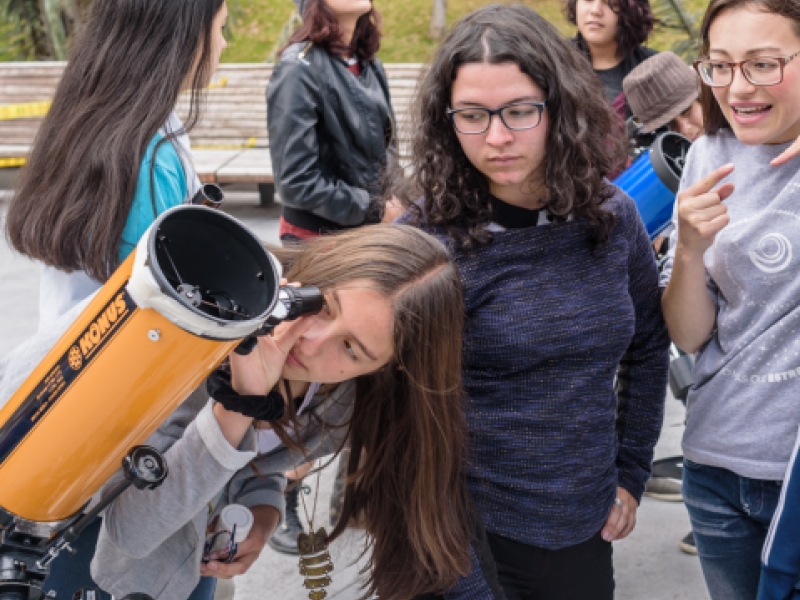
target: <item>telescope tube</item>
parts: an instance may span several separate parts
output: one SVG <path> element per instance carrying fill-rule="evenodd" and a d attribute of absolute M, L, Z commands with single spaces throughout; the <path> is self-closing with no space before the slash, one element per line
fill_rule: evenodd
<path fill-rule="evenodd" d="M 262 326 L 277 304 L 281 271 L 279 264 L 248 229 L 226 214 L 201 206 L 182 205 L 165 212 L 153 223 L 129 258 L 119 267 L 66 332 L 0 410 L 0 508 L 25 520 L 41 522 L 63 521 L 80 511 L 117 469 L 130 448 L 143 442 L 239 343 Z M 228 298 L 224 306 L 214 304 L 214 298 Z"/>

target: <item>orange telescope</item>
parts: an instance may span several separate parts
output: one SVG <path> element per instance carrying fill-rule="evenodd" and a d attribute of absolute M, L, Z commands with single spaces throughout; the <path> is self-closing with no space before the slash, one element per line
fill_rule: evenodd
<path fill-rule="evenodd" d="M 130 257 L 120 266 L 26 380 L 7 400 L 0 399 L 0 509 L 18 522 L 51 524 L 53 531 L 84 508 L 90 499 L 119 467 L 128 450 L 145 440 L 238 344 L 280 314 L 280 264 L 251 232 L 232 217 L 206 207 L 186 205 L 164 212 L 148 230 Z"/>

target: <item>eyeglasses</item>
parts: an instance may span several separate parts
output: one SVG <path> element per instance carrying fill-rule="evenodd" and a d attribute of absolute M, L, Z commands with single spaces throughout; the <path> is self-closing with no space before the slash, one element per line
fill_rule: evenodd
<path fill-rule="evenodd" d="M 448 109 L 446 113 L 456 130 L 463 134 L 480 134 L 485 132 L 489 129 L 492 117 L 497 114 L 507 129 L 516 131 L 525 130 L 534 128 L 540 124 L 542 113 L 546 106 L 546 102 L 526 102 L 507 105 L 496 109 L 476 108 L 467 108 L 454 110 Z"/>
<path fill-rule="evenodd" d="M 236 526 L 235 523 L 231 531 L 225 530 L 221 530 L 209 536 L 206 541 L 202 558 L 202 562 L 206 563 L 214 560 L 224 563 L 231 563 L 235 559 L 238 549 L 238 544 L 236 541 Z"/>
<path fill-rule="evenodd" d="M 738 62 L 730 62 L 711 59 L 704 59 L 696 60 L 693 64 L 703 83 L 711 87 L 726 87 L 733 83 L 735 69 L 739 68 L 747 81 L 756 86 L 766 86 L 777 85 L 783 81 L 783 74 L 785 65 L 800 54 L 800 51 L 785 57 L 760 57 Z"/>

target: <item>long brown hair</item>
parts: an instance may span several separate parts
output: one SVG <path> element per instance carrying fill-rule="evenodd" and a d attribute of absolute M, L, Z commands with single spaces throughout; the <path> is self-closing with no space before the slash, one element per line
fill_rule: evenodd
<path fill-rule="evenodd" d="M 199 118 L 202 91 L 210 79 L 212 23 L 224 0 L 184 0 L 177 2 L 158 0 L 94 0 L 87 23 L 76 41 L 51 106 L 35 138 L 27 167 L 23 171 L 7 215 L 6 235 L 11 245 L 19 252 L 65 271 L 83 270 L 99 281 L 105 281 L 118 265 L 119 248 L 137 184 L 140 166 L 148 145 L 168 117 L 188 76 L 192 73 L 190 112 L 184 128 L 188 131 Z M 183 131 L 170 134 L 165 140 L 178 135 Z"/>
<path fill-rule="evenodd" d="M 800 38 L 800 3 L 783 0 L 711 0 L 704 15 L 700 30 L 701 44 L 700 57 L 708 57 L 710 46 L 710 28 L 713 22 L 723 11 L 752 6 L 767 12 L 782 16 L 792 21 L 795 33 Z M 709 86 L 702 84 L 700 97 L 704 118 L 704 130 L 707 135 L 714 135 L 721 129 L 731 129 L 730 125 L 724 115 Z"/>
<path fill-rule="evenodd" d="M 376 225 L 312 239 L 297 248 L 277 252 L 287 267 L 286 278 L 327 291 L 355 279 L 368 279 L 376 290 L 392 300 L 394 311 L 393 359 L 377 372 L 357 378 L 355 402 L 348 435 L 351 450 L 342 515 L 331 537 L 339 536 L 352 521 L 364 526 L 369 534 L 371 550 L 366 592 L 387 600 L 406 600 L 425 593 L 441 593 L 455 585 L 458 577 L 468 573 L 470 536 L 463 465 L 466 430 L 461 382 L 463 300 L 460 278 L 442 243 L 414 227 L 402 225 Z"/>
<path fill-rule="evenodd" d="M 381 32 L 380 28 L 381 20 L 380 15 L 373 6 L 370 11 L 359 18 L 354 29 L 353 36 L 349 46 L 342 43 L 342 31 L 335 14 L 324 0 L 308 0 L 304 8 L 302 25 L 291 35 L 286 45 L 280 50 L 279 55 L 288 46 L 295 43 L 309 41 L 321 47 L 330 54 L 354 55 L 370 61 L 374 59 L 380 47 Z"/>
<path fill-rule="evenodd" d="M 545 161 L 545 185 L 548 191 L 547 208 L 558 217 L 573 216 L 589 220 L 591 248 L 606 243 L 615 221 L 613 214 L 601 205 L 615 193 L 604 177 L 619 167 L 624 159 L 624 141 L 618 121 L 604 95 L 602 87 L 587 61 L 553 26 L 531 9 L 520 5 L 490 5 L 477 10 L 458 22 L 438 49 L 418 88 L 413 113 L 412 169 L 416 192 L 425 200 L 412 205 L 427 226 L 444 228 L 459 247 L 466 249 L 490 243 L 493 235 L 485 228 L 493 219 L 487 179 L 467 158 L 446 113 L 450 103 L 452 86 L 461 65 L 472 63 L 514 63 L 545 92 L 549 124 Z"/>

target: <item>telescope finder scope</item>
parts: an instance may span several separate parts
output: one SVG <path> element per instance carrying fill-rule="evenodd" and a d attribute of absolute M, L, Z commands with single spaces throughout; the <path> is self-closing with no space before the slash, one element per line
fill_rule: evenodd
<path fill-rule="evenodd" d="M 203 184 L 193 197 L 192 196 L 191 204 L 196 205 L 203 205 L 212 208 L 219 208 L 224 200 L 224 194 L 221 188 L 215 184 L 207 183 L 208 184 Z"/>

